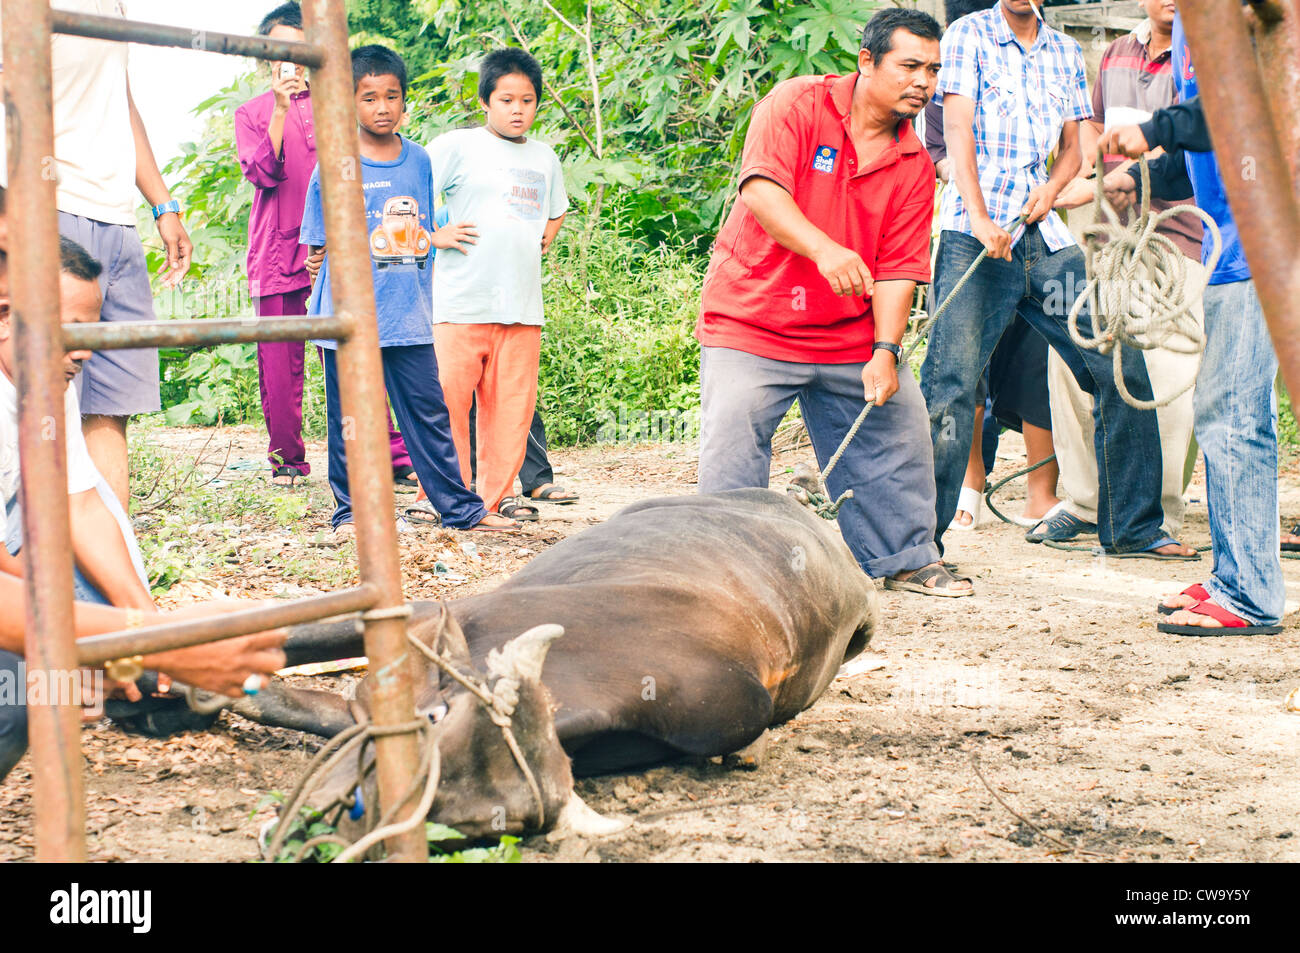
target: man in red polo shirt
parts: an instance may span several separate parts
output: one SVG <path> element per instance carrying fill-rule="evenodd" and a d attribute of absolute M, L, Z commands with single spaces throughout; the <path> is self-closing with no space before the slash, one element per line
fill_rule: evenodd
<path fill-rule="evenodd" d="M 868 576 L 886 578 L 886 586 L 932 595 L 971 596 L 972 584 L 943 568 L 935 542 L 935 486 L 926 407 L 910 371 L 896 369 L 915 286 L 928 281 L 935 170 L 910 124 L 935 91 L 940 61 L 938 23 L 925 13 L 889 8 L 874 15 L 864 30 L 857 71 L 845 76 L 798 77 L 779 84 L 754 109 L 741 163 L 740 197 L 719 234 L 704 285 L 700 320 L 702 412 L 699 487 L 701 493 L 768 485 L 772 433 L 796 397 L 820 464 L 824 468 L 862 408 L 865 394 L 875 405 L 829 480 L 830 495 L 855 490 L 838 517 L 845 540 Z"/>

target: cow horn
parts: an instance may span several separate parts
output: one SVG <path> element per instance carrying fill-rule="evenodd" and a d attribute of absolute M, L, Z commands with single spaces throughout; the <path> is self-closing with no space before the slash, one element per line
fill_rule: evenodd
<path fill-rule="evenodd" d="M 561 810 L 554 829 L 547 835 L 547 840 L 553 842 L 569 836 L 576 836 L 589 838 L 607 836 L 618 832 L 629 826 L 629 820 L 607 817 L 598 813 L 586 804 L 576 792 L 571 792 L 569 799 Z"/>
<path fill-rule="evenodd" d="M 528 681 L 538 682 L 546 656 L 552 642 L 564 634 L 564 628 L 557 624 L 543 624 L 531 628 L 504 645 L 501 649 L 491 651 L 487 658 L 487 668 L 490 676 L 509 679 L 517 683 Z"/>

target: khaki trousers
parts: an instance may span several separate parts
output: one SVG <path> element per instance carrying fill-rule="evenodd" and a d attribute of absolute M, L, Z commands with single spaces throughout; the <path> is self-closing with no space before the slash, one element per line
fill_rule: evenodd
<path fill-rule="evenodd" d="M 1053 438 L 1059 467 L 1064 508 L 1079 519 L 1096 523 L 1098 499 L 1098 471 L 1093 432 L 1092 398 L 1079 387 L 1070 371 L 1055 351 L 1049 352 L 1048 377 Z M 1156 410 L 1162 458 L 1162 502 L 1165 532 L 1176 538 L 1183 522 L 1184 465 L 1193 430 L 1193 388 L 1172 403 Z M 1157 399 L 1174 392 L 1196 374 L 1199 358 L 1162 349 L 1143 351 L 1152 388 Z M 1199 263 L 1185 258 L 1188 287 L 1199 288 L 1204 280 L 1204 269 Z M 1198 299 L 1191 310 L 1199 325 L 1203 327 L 1202 302 Z"/>

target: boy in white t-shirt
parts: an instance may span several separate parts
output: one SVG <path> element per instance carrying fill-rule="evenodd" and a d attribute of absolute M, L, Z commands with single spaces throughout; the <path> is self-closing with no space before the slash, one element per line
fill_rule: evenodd
<path fill-rule="evenodd" d="M 534 519 L 538 511 L 510 495 L 521 465 L 535 405 L 542 322 L 541 257 L 558 232 L 569 204 L 559 160 L 550 146 L 526 136 L 535 119 L 542 86 L 540 65 L 524 50 L 509 48 L 491 52 L 480 66 L 479 97 L 486 114 L 484 127 L 448 132 L 429 145 L 434 193 L 444 195 L 449 215 L 448 224 L 434 231 L 433 245 L 450 253 L 438 254 L 433 281 L 434 340 L 440 377 L 464 480 L 471 482 L 469 416 L 471 403 L 477 398 L 477 489 L 489 511 L 513 518 Z"/>

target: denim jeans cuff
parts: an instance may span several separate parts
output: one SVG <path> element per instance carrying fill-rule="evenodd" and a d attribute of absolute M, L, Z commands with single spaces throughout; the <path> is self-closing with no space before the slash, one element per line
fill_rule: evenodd
<path fill-rule="evenodd" d="M 1277 625 L 1281 620 L 1276 617 L 1260 617 L 1245 610 L 1240 603 L 1233 599 L 1224 588 L 1212 577 L 1205 587 L 1210 597 L 1216 604 L 1253 625 Z"/>
<path fill-rule="evenodd" d="M 871 560 L 865 568 L 867 575 L 873 578 L 879 578 L 905 571 L 918 569 L 939 561 L 940 557 L 937 545 L 931 541 L 907 549 L 897 554 Z"/>
<path fill-rule="evenodd" d="M 1104 549 L 1105 553 L 1115 555 L 1140 552 L 1144 551 L 1150 548 L 1157 542 L 1167 536 L 1162 530 L 1158 530 L 1155 534 L 1145 541 L 1133 544 L 1113 545 Z"/>

